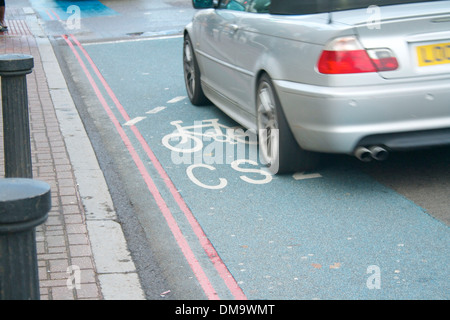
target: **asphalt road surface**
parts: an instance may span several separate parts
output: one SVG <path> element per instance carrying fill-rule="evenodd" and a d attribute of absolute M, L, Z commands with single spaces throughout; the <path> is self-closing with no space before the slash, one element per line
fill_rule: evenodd
<path fill-rule="evenodd" d="M 106 177 L 148 299 L 449 299 L 448 256 L 450 211 L 450 148 L 394 154 L 385 162 L 362 163 L 350 156 L 327 156 L 324 166 L 317 171 L 272 177 L 257 160 L 257 147 L 252 137 L 245 144 L 226 133 L 238 125 L 214 106 L 193 107 L 187 99 L 183 80 L 181 31 L 194 12 L 189 1 L 80 1 L 81 23 L 74 30 L 67 27 L 74 10 L 67 13 L 68 3 L 45 0 L 29 0 L 44 22 L 48 33 L 52 36 L 57 55 Z M 171 291 L 162 297 L 161 292 Z"/>

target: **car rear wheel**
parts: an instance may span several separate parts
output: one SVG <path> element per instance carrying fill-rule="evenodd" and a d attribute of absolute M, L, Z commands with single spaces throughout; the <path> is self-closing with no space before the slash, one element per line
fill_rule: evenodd
<path fill-rule="evenodd" d="M 258 84 L 256 96 L 257 119 L 259 147 L 261 159 L 268 167 L 272 174 L 277 174 L 289 173 L 314 169 L 318 164 L 318 154 L 304 150 L 297 143 L 288 125 L 277 94 L 270 78 L 267 74 L 263 74 L 260 79 Z"/>
<path fill-rule="evenodd" d="M 186 35 L 184 40 L 183 55 L 183 63 L 185 84 L 187 93 L 190 100 L 192 104 L 197 106 L 207 104 L 208 100 L 204 94 L 201 86 L 200 79 L 200 72 L 191 41 L 189 35 Z"/>

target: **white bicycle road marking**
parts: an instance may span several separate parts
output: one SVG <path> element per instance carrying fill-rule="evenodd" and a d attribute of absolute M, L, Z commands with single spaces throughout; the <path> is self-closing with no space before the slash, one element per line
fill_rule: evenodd
<path fill-rule="evenodd" d="M 190 126 L 180 126 L 183 122 L 180 120 L 170 122 L 177 128 L 174 132 L 163 137 L 162 142 L 164 146 L 173 151 L 184 153 L 193 153 L 202 150 L 203 146 L 203 140 L 211 141 L 211 138 L 218 142 L 226 142 L 232 144 L 242 143 L 247 144 L 257 144 L 256 137 L 251 137 L 251 134 L 244 132 L 242 128 L 238 127 L 231 127 L 218 123 L 219 119 L 209 119 L 202 121 L 198 124 Z M 189 148 L 178 147 L 179 144 L 185 145 L 188 141 L 194 146 Z M 176 146 L 172 145 L 169 141 L 180 141 Z M 207 129 L 206 133 L 203 129 Z M 201 139 L 197 137 L 204 137 Z"/>
<path fill-rule="evenodd" d="M 130 120 L 123 124 L 126 126 L 132 126 L 145 119 L 147 118 L 145 117 L 137 117 L 135 118 Z"/>
<path fill-rule="evenodd" d="M 321 174 L 317 173 L 312 173 L 298 172 L 292 175 L 295 180 L 302 180 L 316 178 L 321 178 L 322 176 Z"/>
<path fill-rule="evenodd" d="M 153 109 L 146 112 L 146 114 L 155 114 L 167 108 L 164 106 L 159 106 L 157 107 L 156 107 Z"/>
<path fill-rule="evenodd" d="M 161 141 L 165 147 L 171 150 L 176 154 L 193 154 L 203 150 L 213 151 L 206 154 L 208 156 L 212 156 L 215 151 L 218 151 L 211 142 L 219 143 L 219 145 L 227 143 L 233 145 L 240 144 L 245 147 L 245 145 L 258 145 L 256 134 L 249 132 L 245 133 L 241 127 L 230 127 L 219 123 L 219 119 L 206 119 L 208 120 L 198 121 L 193 125 L 183 126 L 183 121 L 179 120 L 170 122 L 176 128 L 173 132 L 164 136 Z M 248 183 L 261 185 L 269 183 L 273 180 L 273 176 L 264 165 L 261 165 L 257 162 L 248 158 L 233 159 L 233 161 L 229 163 L 234 171 L 249 174 L 257 174 L 263 177 L 261 179 L 251 178 L 247 175 L 240 175 L 239 178 Z M 188 156 L 186 164 L 189 164 L 186 170 L 186 174 L 193 183 L 202 188 L 212 190 L 219 190 L 225 188 L 228 184 L 228 180 L 221 177 L 217 178 L 219 182 L 208 184 L 200 179 L 205 175 L 195 175 L 194 171 L 205 169 L 212 171 L 217 170 L 210 162 L 204 164 L 202 154 L 198 157 L 194 157 L 194 161 Z M 296 180 L 302 180 L 319 178 L 323 177 L 318 173 L 313 173 L 297 172 L 292 177 Z M 183 162 L 181 157 L 172 157 L 172 160 L 178 164 Z M 238 157 L 252 154 L 251 152 L 245 153 L 238 154 Z M 204 149 L 204 142 L 210 142 L 210 144 Z M 234 149 L 226 149 L 225 151 L 229 150 L 234 153 Z M 214 149 L 209 148 L 212 144 Z M 255 153 L 253 156 L 256 159 Z"/>
<path fill-rule="evenodd" d="M 170 104 L 178 102 L 183 100 L 187 97 L 185 96 L 180 96 L 176 97 L 166 102 L 169 103 L 170 103 Z"/>

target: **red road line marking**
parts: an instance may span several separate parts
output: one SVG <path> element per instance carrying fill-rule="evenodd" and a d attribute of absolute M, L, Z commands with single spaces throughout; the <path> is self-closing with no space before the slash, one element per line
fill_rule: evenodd
<path fill-rule="evenodd" d="M 140 158 L 122 127 L 109 106 L 76 49 L 66 35 L 62 36 L 73 52 L 89 81 L 99 100 L 116 128 L 124 143 L 131 155 L 133 160 L 137 166 L 149 190 L 154 198 L 177 242 L 193 271 L 196 277 L 203 289 L 207 297 L 212 300 L 218 299 L 218 295 L 207 277 L 182 233 L 170 210 L 162 197 Z"/>
<path fill-rule="evenodd" d="M 50 19 L 51 20 L 55 20 L 55 18 L 49 10 L 46 10 L 46 13 Z"/>
<path fill-rule="evenodd" d="M 130 127 L 156 169 L 168 188 L 175 200 L 187 219 L 200 242 L 201 245 L 221 277 L 234 297 L 239 300 L 246 300 L 247 298 L 233 277 L 213 246 L 189 208 L 179 193 L 168 175 L 140 132 L 134 125 Z M 108 84 L 87 52 L 83 47 L 80 42 L 76 39 L 74 35 L 70 35 L 70 36 L 83 53 L 90 64 L 92 68 L 124 119 L 126 122 L 131 119 Z"/>
<path fill-rule="evenodd" d="M 51 11 L 56 18 L 57 20 L 61 20 L 61 19 L 57 13 L 52 9 L 51 10 Z"/>

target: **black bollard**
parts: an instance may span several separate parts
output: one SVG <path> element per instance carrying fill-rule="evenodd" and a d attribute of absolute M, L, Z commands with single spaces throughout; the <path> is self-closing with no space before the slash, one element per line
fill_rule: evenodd
<path fill-rule="evenodd" d="M 7 54 L 5 55 L 0 55 L 0 69 L 2 98 L 3 120 L 4 144 L 5 176 L 7 178 L 13 177 L 32 178 L 32 167 L 30 137 L 27 87 L 26 78 L 26 74 L 31 73 L 34 66 L 33 56 L 20 54 Z"/>
<path fill-rule="evenodd" d="M 40 296 L 35 231 L 35 227 L 45 222 L 51 207 L 50 187 L 47 183 L 35 180 L 22 178 L 0 179 L 0 300 L 39 300 Z"/>

